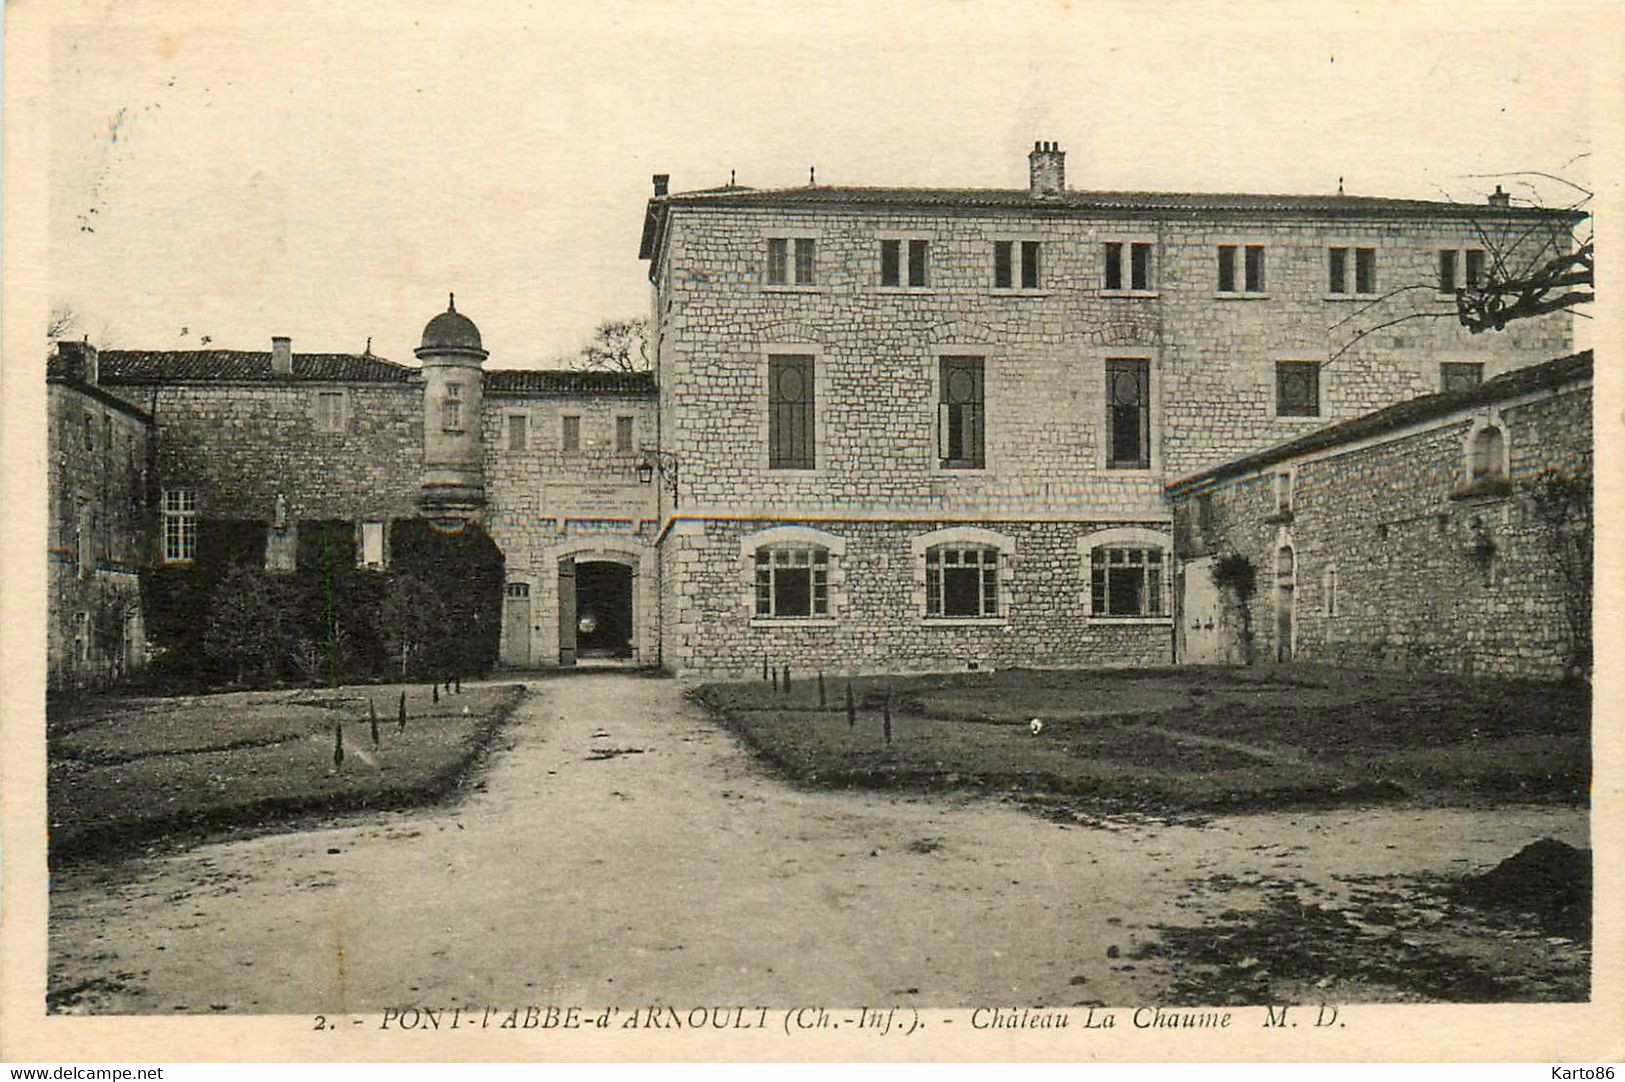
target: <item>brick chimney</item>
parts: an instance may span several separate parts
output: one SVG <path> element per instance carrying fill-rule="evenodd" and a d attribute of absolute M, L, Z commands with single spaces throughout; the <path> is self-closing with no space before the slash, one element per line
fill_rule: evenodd
<path fill-rule="evenodd" d="M 1488 205 L 1496 207 L 1510 207 L 1510 193 L 1505 193 L 1498 183 L 1494 192 L 1490 194 L 1487 198 Z"/>
<path fill-rule="evenodd" d="M 666 197 L 668 193 L 669 179 L 669 174 L 654 174 L 652 178 L 654 197 L 660 198 Z"/>
<path fill-rule="evenodd" d="M 1030 194 L 1035 197 L 1041 197 L 1057 195 L 1065 191 L 1065 152 L 1059 148 L 1057 142 L 1035 142 L 1033 151 L 1029 154 L 1030 176 Z"/>
<path fill-rule="evenodd" d="M 292 365 L 291 338 L 284 336 L 274 336 L 272 340 L 271 363 L 271 372 L 274 377 L 291 377 L 293 373 Z"/>
<path fill-rule="evenodd" d="M 85 383 L 94 385 L 99 382 L 99 361 L 97 348 L 88 342 L 88 338 L 83 341 L 58 341 L 57 352 L 65 367 L 67 378 Z"/>

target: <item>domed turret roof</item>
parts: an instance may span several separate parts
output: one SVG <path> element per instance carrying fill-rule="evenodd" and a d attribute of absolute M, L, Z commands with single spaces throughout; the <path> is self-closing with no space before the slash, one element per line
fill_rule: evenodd
<path fill-rule="evenodd" d="M 484 352 L 479 331 L 473 322 L 455 309 L 454 293 L 450 298 L 447 310 L 433 317 L 424 328 L 421 345 L 416 352 L 451 350 L 464 350 Z"/>

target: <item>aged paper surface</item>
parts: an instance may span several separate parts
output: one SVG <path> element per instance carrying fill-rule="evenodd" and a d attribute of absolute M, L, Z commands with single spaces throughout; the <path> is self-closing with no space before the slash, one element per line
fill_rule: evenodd
<path fill-rule="evenodd" d="M 1596 657 L 1615 657 L 1620 556 L 1608 528 L 1619 514 L 1622 396 L 1608 353 L 1625 328 L 1609 291 L 1621 236 L 1615 221 L 1625 120 L 1625 15 L 1618 3 L 1365 6 L 1328 11 L 1317 5 L 1126 7 L 1047 4 L 822 4 L 814 9 L 693 3 L 611 4 L 585 16 L 566 4 L 399 5 L 19 3 L 6 9 L 5 198 L 3 622 L 3 897 L 0 901 L 0 1059 L 16 1061 L 777 1059 L 1462 1060 L 1616 1061 L 1625 1053 L 1625 925 L 1616 899 L 1625 883 L 1619 675 L 1605 660 L 1595 678 L 1591 839 L 1596 859 L 1592 1001 L 1577 1005 L 1340 1005 L 1337 1024 L 1269 1027 L 1263 1008 L 1236 1009 L 1232 1029 L 1165 1032 L 1132 1026 L 1127 1002 L 1114 1029 L 1049 1034 L 970 1028 L 972 1004 L 917 1012 L 932 1036 L 881 1044 L 847 1030 L 806 1029 L 788 1009 L 846 1011 L 851 1003 L 776 1004 L 759 1028 L 621 1031 L 618 1027 L 402 1035 L 371 1010 L 318 1029 L 311 1015 L 64 1016 L 46 1014 L 45 689 L 45 328 L 50 308 L 67 295 L 121 345 L 167 344 L 177 319 L 226 329 L 224 344 L 246 346 L 298 319 L 314 338 L 378 334 L 381 355 L 407 356 L 424 287 L 454 281 L 525 314 L 501 330 L 522 364 L 562 355 L 596 320 L 648 304 L 633 247 L 648 180 L 685 141 L 706 141 L 707 174 L 695 165 L 676 187 L 719 185 L 738 159 L 761 185 L 800 184 L 810 163 L 831 183 L 1009 186 L 1003 147 L 1060 133 L 1074 149 L 1073 186 L 1106 174 L 1141 190 L 1328 190 L 1332 178 L 1299 179 L 1294 162 L 1334 132 L 1351 190 L 1432 198 L 1409 174 L 1434 183 L 1503 168 L 1562 171 L 1565 161 L 1504 161 L 1493 129 L 1475 135 L 1482 153 L 1466 161 L 1433 74 L 1444 67 L 1463 95 L 1506 92 L 1518 131 L 1554 128 L 1548 147 L 1588 151 L 1604 265 L 1602 298 L 1575 337 L 1605 354 L 1596 382 L 1599 455 Z M 111 207 L 172 222 L 173 251 L 65 243 Z M 198 135 L 187 151 L 156 170 L 119 147 L 176 127 Z M 266 248 L 237 250 L 237 281 L 188 264 L 186 252 L 241 245 L 240 235 L 275 238 Z M 623 264 L 605 271 L 571 247 L 596 229 L 617 230 Z M 1316 70 L 1339 59 L 1371 77 L 1326 100 Z M 318 161 L 354 156 L 351 189 L 308 184 Z M 196 201 L 196 175 L 234 170 L 242 183 L 201 186 L 241 201 Z M 245 107 L 270 69 L 286 108 Z M 490 135 L 489 155 L 470 158 L 455 131 L 466 124 Z M 215 84 L 221 109 L 242 108 L 242 124 L 218 123 L 197 84 Z M 964 74 L 1004 63 L 1003 98 Z M 1437 114 L 1440 147 L 1402 119 Z M 1127 112 L 1139 141 L 1099 137 Z M 538 199 L 525 165 L 546 162 L 546 196 Z M 334 330 L 294 310 L 339 309 Z M 1192 106 L 1224 90 L 1238 111 Z M 411 205 L 436 199 L 437 227 Z M 101 114 L 103 130 L 64 124 Z M 316 223 L 348 221 L 335 236 Z"/>

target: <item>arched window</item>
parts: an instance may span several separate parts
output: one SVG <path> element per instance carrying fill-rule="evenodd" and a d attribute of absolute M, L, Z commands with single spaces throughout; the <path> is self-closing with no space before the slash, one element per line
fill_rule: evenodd
<path fill-rule="evenodd" d="M 992 546 L 968 546 L 943 544 L 929 548 L 926 553 L 926 614 L 933 617 L 990 617 L 998 615 L 1000 595 L 998 583 L 999 551 Z"/>
<path fill-rule="evenodd" d="M 754 620 L 823 620 L 834 616 L 839 608 L 840 574 L 838 560 L 845 552 L 845 539 L 810 527 L 779 526 L 745 536 L 740 543 L 749 589 L 749 610 Z"/>
<path fill-rule="evenodd" d="M 1479 482 L 1504 479 L 1506 474 L 1506 454 L 1505 437 L 1499 427 L 1487 426 L 1477 430 L 1472 439 L 1470 457 L 1470 481 Z"/>
<path fill-rule="evenodd" d="M 1163 618 L 1168 616 L 1169 556 L 1167 536 L 1154 530 L 1142 528 L 1118 528 L 1098 532 L 1079 540 L 1087 557 L 1090 591 L 1090 616 L 1098 618 Z"/>

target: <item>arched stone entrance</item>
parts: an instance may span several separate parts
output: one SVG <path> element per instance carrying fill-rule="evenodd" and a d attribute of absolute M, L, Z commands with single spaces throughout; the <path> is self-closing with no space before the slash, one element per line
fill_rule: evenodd
<path fill-rule="evenodd" d="M 625 660 L 639 657 L 639 588 L 640 554 L 602 549 L 578 551 L 558 557 L 558 664 L 568 667 L 583 659 Z"/>

